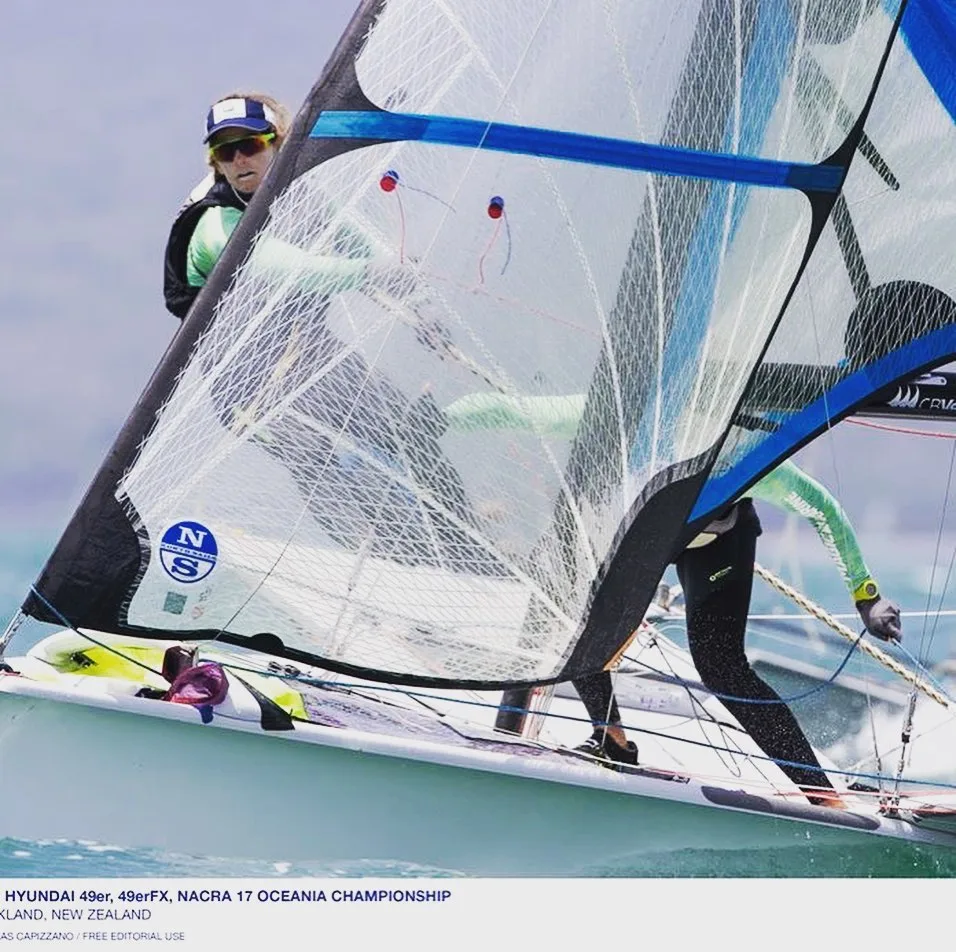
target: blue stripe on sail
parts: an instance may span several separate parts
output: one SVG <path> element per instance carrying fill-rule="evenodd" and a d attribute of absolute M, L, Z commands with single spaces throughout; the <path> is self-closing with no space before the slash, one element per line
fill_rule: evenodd
<path fill-rule="evenodd" d="M 901 32 L 909 50 L 941 102 L 956 122 L 956 8 L 952 3 L 941 0 L 910 0 L 901 23 Z"/>
<path fill-rule="evenodd" d="M 806 191 L 837 192 L 845 170 L 834 166 L 784 162 L 760 158 L 706 152 L 590 135 L 462 118 L 365 111 L 333 111 L 320 114 L 310 133 L 311 137 L 423 142 L 537 156 L 653 173 Z"/>
<path fill-rule="evenodd" d="M 915 340 L 845 378 L 814 402 L 787 418 L 783 424 L 727 471 L 717 476 L 712 475 L 704 487 L 690 516 L 690 521 L 722 508 L 733 500 L 762 473 L 789 455 L 813 434 L 825 428 L 830 420 L 841 415 L 867 397 L 924 366 L 947 359 L 956 349 L 956 325 L 949 325 Z"/>

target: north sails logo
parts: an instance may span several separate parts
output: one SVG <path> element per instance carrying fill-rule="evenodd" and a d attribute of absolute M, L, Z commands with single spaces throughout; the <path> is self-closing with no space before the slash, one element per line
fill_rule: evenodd
<path fill-rule="evenodd" d="M 171 526 L 164 532 L 159 545 L 160 561 L 167 574 L 179 582 L 188 583 L 198 582 L 212 572 L 218 559 L 218 546 L 213 534 L 206 526 L 194 521 L 180 521 Z"/>
<path fill-rule="evenodd" d="M 889 406 L 897 408 L 914 409 L 919 406 L 920 392 L 918 387 L 914 387 L 906 386 L 905 391 L 902 387 L 898 388 L 897 394 L 887 402 Z"/>

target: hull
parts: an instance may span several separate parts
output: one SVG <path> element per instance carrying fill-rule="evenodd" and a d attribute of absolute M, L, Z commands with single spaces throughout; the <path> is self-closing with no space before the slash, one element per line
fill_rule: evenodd
<path fill-rule="evenodd" d="M 620 774 L 566 757 L 537 757 L 477 748 L 463 748 L 306 724 L 291 732 L 263 733 L 256 724 L 220 716 L 203 725 L 192 707 L 136 698 L 99 697 L 14 676 L 0 677 L 0 835 L 32 839 L 83 838 L 129 847 L 148 847 L 194 855 L 333 862 L 391 860 L 477 876 L 580 875 L 633 871 L 665 855 L 701 851 L 713 871 L 714 852 L 772 851 L 812 850 L 835 859 L 871 845 L 882 858 L 895 851 L 953 861 L 956 837 L 907 822 L 779 801 L 692 779 Z"/>

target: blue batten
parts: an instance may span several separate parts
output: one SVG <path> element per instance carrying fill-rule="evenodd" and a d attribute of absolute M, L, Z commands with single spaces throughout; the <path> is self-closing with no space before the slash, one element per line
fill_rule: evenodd
<path fill-rule="evenodd" d="M 317 138 L 337 138 L 391 141 L 416 141 L 529 155 L 669 175 L 813 192 L 837 193 L 846 170 L 837 166 L 781 162 L 767 159 L 712 153 L 575 133 L 451 117 L 413 115 L 366 111 L 334 111 L 320 113 L 310 135 Z"/>
<path fill-rule="evenodd" d="M 928 365 L 945 361 L 956 349 L 956 324 L 939 329 L 917 339 L 846 377 L 812 403 L 789 416 L 776 430 L 725 472 L 709 477 L 690 516 L 689 522 L 720 509 L 738 497 L 745 487 L 752 485 L 761 474 L 767 471 L 835 419 L 842 419 L 850 409 L 886 387 Z"/>

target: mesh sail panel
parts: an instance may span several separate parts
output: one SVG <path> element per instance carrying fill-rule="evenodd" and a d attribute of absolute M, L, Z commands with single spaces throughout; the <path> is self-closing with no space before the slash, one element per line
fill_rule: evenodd
<path fill-rule="evenodd" d="M 789 453 L 880 391 L 903 407 L 933 400 L 931 378 L 922 387 L 902 385 L 917 374 L 952 359 L 956 349 L 956 264 L 947 250 L 946 234 L 953 216 L 949 201 L 956 167 L 956 129 L 952 119 L 953 87 L 949 77 L 956 66 L 951 40 L 956 37 L 956 20 L 948 13 L 949 35 L 941 29 L 948 21 L 933 18 L 931 30 L 925 20 L 927 9 L 913 4 L 902 18 L 902 41 L 894 45 L 865 126 L 865 133 L 842 192 L 760 369 L 741 404 L 739 416 L 695 510 L 697 518 L 721 507 Z M 843 74 L 829 58 L 807 52 L 799 69 L 799 120 L 809 136 L 823 129 L 818 113 L 820 103 L 844 99 Z M 934 89 L 934 68 L 946 67 L 947 84 Z M 873 17 L 873 29 L 884 14 L 878 11 Z"/>
<path fill-rule="evenodd" d="M 199 300 L 206 323 L 194 346 L 159 371 L 162 398 L 108 496 L 134 534 L 140 554 L 130 580 L 116 575 L 94 615 L 123 630 L 277 636 L 285 647 L 343 668 L 393 680 L 494 684 L 545 681 L 605 665 L 622 639 L 593 622 L 599 602 L 627 635 L 647 605 L 609 591 L 609 579 L 627 579 L 635 537 L 644 535 L 643 585 L 651 593 L 697 493 L 649 521 L 646 515 L 669 488 L 705 478 L 794 287 L 820 223 L 819 202 L 832 200 L 846 170 L 833 158 L 864 109 L 894 24 L 870 3 L 693 3 L 623 2 L 484 4 L 391 0 L 357 23 L 327 89 L 319 83 L 299 117 L 273 188 L 253 231 L 238 231 L 210 283 L 222 289 Z M 808 89 L 802 65 L 810 55 L 824 61 L 840 95 Z M 586 658 L 580 649 L 591 640 L 602 646 Z M 816 125 L 801 118 L 809 100 Z"/>

